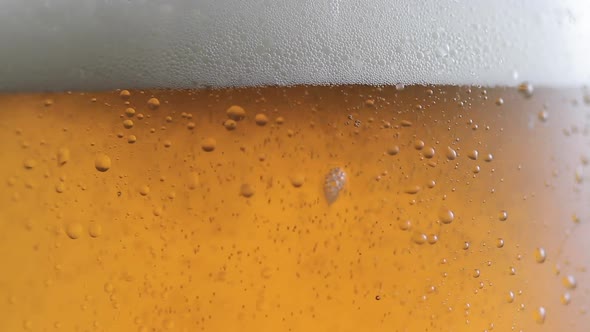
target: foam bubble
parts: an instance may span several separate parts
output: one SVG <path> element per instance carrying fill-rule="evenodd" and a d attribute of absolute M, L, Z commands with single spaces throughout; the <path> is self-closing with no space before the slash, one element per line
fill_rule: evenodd
<path fill-rule="evenodd" d="M 523 80 L 538 86 L 573 86 L 590 82 L 590 42 L 590 3 L 581 0 L 551 1 L 513 1 L 507 0 L 464 2 L 445 0 L 420 3 L 410 0 L 379 0 L 357 1 L 320 0 L 305 3 L 286 0 L 213 0 L 201 1 L 179 0 L 168 3 L 139 0 L 105 3 L 88 0 L 66 0 L 47 2 L 8 0 L 3 3 L 0 13 L 0 38 L 3 42 L 0 63 L 0 91 L 136 88 L 164 87 L 172 88 L 308 84 L 473 84 L 518 86 Z"/>

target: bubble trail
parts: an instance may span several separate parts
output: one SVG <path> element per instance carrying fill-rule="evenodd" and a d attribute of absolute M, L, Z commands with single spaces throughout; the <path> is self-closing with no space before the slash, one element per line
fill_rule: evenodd
<path fill-rule="evenodd" d="M 336 167 L 331 169 L 328 173 L 325 178 L 324 185 L 324 194 L 327 201 L 329 205 L 333 204 L 337 199 L 341 190 L 343 189 L 346 183 L 346 173 L 340 168 Z"/>

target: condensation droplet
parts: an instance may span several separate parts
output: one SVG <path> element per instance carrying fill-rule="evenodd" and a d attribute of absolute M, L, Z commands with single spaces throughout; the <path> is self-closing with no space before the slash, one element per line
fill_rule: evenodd
<path fill-rule="evenodd" d="M 137 137 L 134 135 L 128 135 L 127 140 L 127 141 L 129 144 L 133 144 L 137 141 Z"/>
<path fill-rule="evenodd" d="M 479 154 L 477 150 L 473 150 L 468 153 L 468 157 L 473 160 L 477 160 Z"/>
<path fill-rule="evenodd" d="M 522 82 L 518 87 L 518 91 L 526 97 L 528 98 L 532 96 L 533 94 L 534 89 L 533 85 L 527 82 Z"/>
<path fill-rule="evenodd" d="M 26 159 L 23 163 L 24 168 L 29 170 L 35 168 L 37 164 L 37 161 L 35 159 L 29 158 L 30 159 Z"/>
<path fill-rule="evenodd" d="M 122 90 L 119 94 L 120 97 L 125 100 L 129 99 L 131 95 L 130 91 L 126 90 Z"/>
<path fill-rule="evenodd" d="M 567 288 L 570 289 L 575 289 L 577 286 L 577 282 L 574 276 L 572 275 L 567 275 L 569 276 L 565 276 L 562 280 L 563 285 Z"/>
<path fill-rule="evenodd" d="M 196 189 L 199 185 L 200 183 L 200 179 L 198 174 L 194 172 L 189 174 L 188 183 L 188 188 L 192 190 Z"/>
<path fill-rule="evenodd" d="M 124 128 L 129 129 L 133 127 L 134 125 L 133 121 L 130 119 L 125 119 L 123 122 L 123 124 Z"/>
<path fill-rule="evenodd" d="M 570 293 L 566 292 L 562 294 L 560 298 L 560 302 L 565 305 L 569 304 L 571 301 L 571 297 Z"/>
<path fill-rule="evenodd" d="M 470 243 L 466 241 L 465 241 L 462 248 L 464 250 L 468 250 L 470 247 Z"/>
<path fill-rule="evenodd" d="M 96 155 L 95 160 L 95 167 L 98 171 L 103 172 L 105 172 L 109 170 L 111 166 L 111 160 L 109 156 L 105 154 L 101 153 L 100 153 Z"/>
<path fill-rule="evenodd" d="M 412 236 L 412 241 L 417 244 L 421 245 L 425 243 L 427 240 L 427 235 L 423 233 L 419 232 L 414 232 Z"/>
<path fill-rule="evenodd" d="M 507 295 L 507 302 L 509 303 L 513 303 L 514 299 L 515 299 L 515 295 L 514 292 L 510 291 L 509 291 Z"/>
<path fill-rule="evenodd" d="M 423 149 L 425 145 L 424 141 L 417 139 L 414 143 L 414 148 L 417 150 L 421 150 Z"/>
<path fill-rule="evenodd" d="M 499 212 L 498 219 L 501 221 L 506 221 L 508 217 L 508 215 L 507 211 L 503 210 Z"/>
<path fill-rule="evenodd" d="M 411 185 L 407 187 L 406 187 L 404 191 L 407 194 L 416 194 L 420 192 L 421 191 L 421 187 L 417 185 Z"/>
<path fill-rule="evenodd" d="M 400 220 L 399 222 L 399 226 L 400 230 L 406 231 L 410 229 L 411 229 L 411 225 L 412 225 L 410 220 Z"/>
<path fill-rule="evenodd" d="M 457 152 L 453 149 L 451 147 L 447 147 L 447 149 L 446 156 L 448 160 L 455 160 L 457 157 Z"/>
<path fill-rule="evenodd" d="M 471 275 L 475 278 L 479 278 L 479 277 L 481 273 L 479 269 L 475 269 L 473 272 L 473 275 Z"/>
<path fill-rule="evenodd" d="M 545 262 L 546 258 L 546 252 L 544 248 L 537 248 L 535 251 L 535 259 L 537 263 L 541 263 Z"/>
<path fill-rule="evenodd" d="M 497 98 L 496 102 L 495 102 L 497 106 L 500 106 L 504 104 L 504 102 L 503 98 L 499 97 L 501 98 Z"/>
<path fill-rule="evenodd" d="M 535 310 L 533 315 L 536 322 L 540 324 L 542 324 L 545 322 L 546 314 L 546 310 L 544 307 L 540 306 Z"/>
<path fill-rule="evenodd" d="M 57 193 L 63 193 L 65 190 L 65 184 L 63 182 L 59 182 L 56 186 L 55 189 Z"/>
<path fill-rule="evenodd" d="M 431 147 L 426 147 L 423 152 L 423 155 L 424 157 L 429 159 L 434 157 L 435 153 L 435 149 Z"/>
<path fill-rule="evenodd" d="M 545 122 L 548 120 L 549 114 L 546 110 L 545 110 L 538 112 L 538 117 L 540 121 Z"/>
<path fill-rule="evenodd" d="M 496 247 L 499 248 L 503 248 L 504 244 L 504 240 L 502 238 L 498 238 L 496 242 Z"/>
<path fill-rule="evenodd" d="M 434 234 L 430 234 L 427 239 L 429 244 L 433 244 L 437 243 L 439 238 L 438 239 L 438 235 Z"/>
<path fill-rule="evenodd" d="M 450 224 L 454 219 L 454 212 L 448 209 L 442 209 L 439 213 L 439 219 L 442 223 L 446 224 Z"/>
<path fill-rule="evenodd" d="M 69 238 L 73 239 L 77 239 L 81 236 L 83 231 L 82 226 L 80 223 L 74 222 L 73 223 L 69 223 L 66 227 L 66 233 Z"/>
<path fill-rule="evenodd" d="M 133 117 L 136 112 L 134 108 L 126 108 L 125 110 L 125 114 L 129 117 Z"/>

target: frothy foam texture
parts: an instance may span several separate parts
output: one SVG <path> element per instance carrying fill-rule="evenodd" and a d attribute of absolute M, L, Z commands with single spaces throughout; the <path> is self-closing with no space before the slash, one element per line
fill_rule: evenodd
<path fill-rule="evenodd" d="M 3 3 L 0 13 L 0 38 L 3 42 L 0 58 L 0 91 L 35 90 L 82 90 L 161 87 L 172 88 L 309 84 L 448 84 L 515 85 L 525 80 L 536 85 L 572 86 L 590 83 L 590 3 L 585 1 L 517 1 L 503 0 L 452 1 L 375 0 L 365 1 L 330 0 L 302 1 L 278 0 L 224 0 L 155 2 L 144 0 L 107 3 L 90 0 L 34 2 L 11 0 Z"/>

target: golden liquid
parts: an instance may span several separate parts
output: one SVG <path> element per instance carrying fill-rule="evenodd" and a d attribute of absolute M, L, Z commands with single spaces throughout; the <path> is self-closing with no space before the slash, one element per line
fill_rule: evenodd
<path fill-rule="evenodd" d="M 536 89 L 531 97 L 516 89 L 449 87 L 343 87 L 252 88 L 219 90 L 121 92 L 0 95 L 0 331 L 556 331 L 587 331 L 589 297 L 587 264 L 590 258 L 590 189 L 585 178 L 590 171 L 589 106 L 582 89 Z"/>

